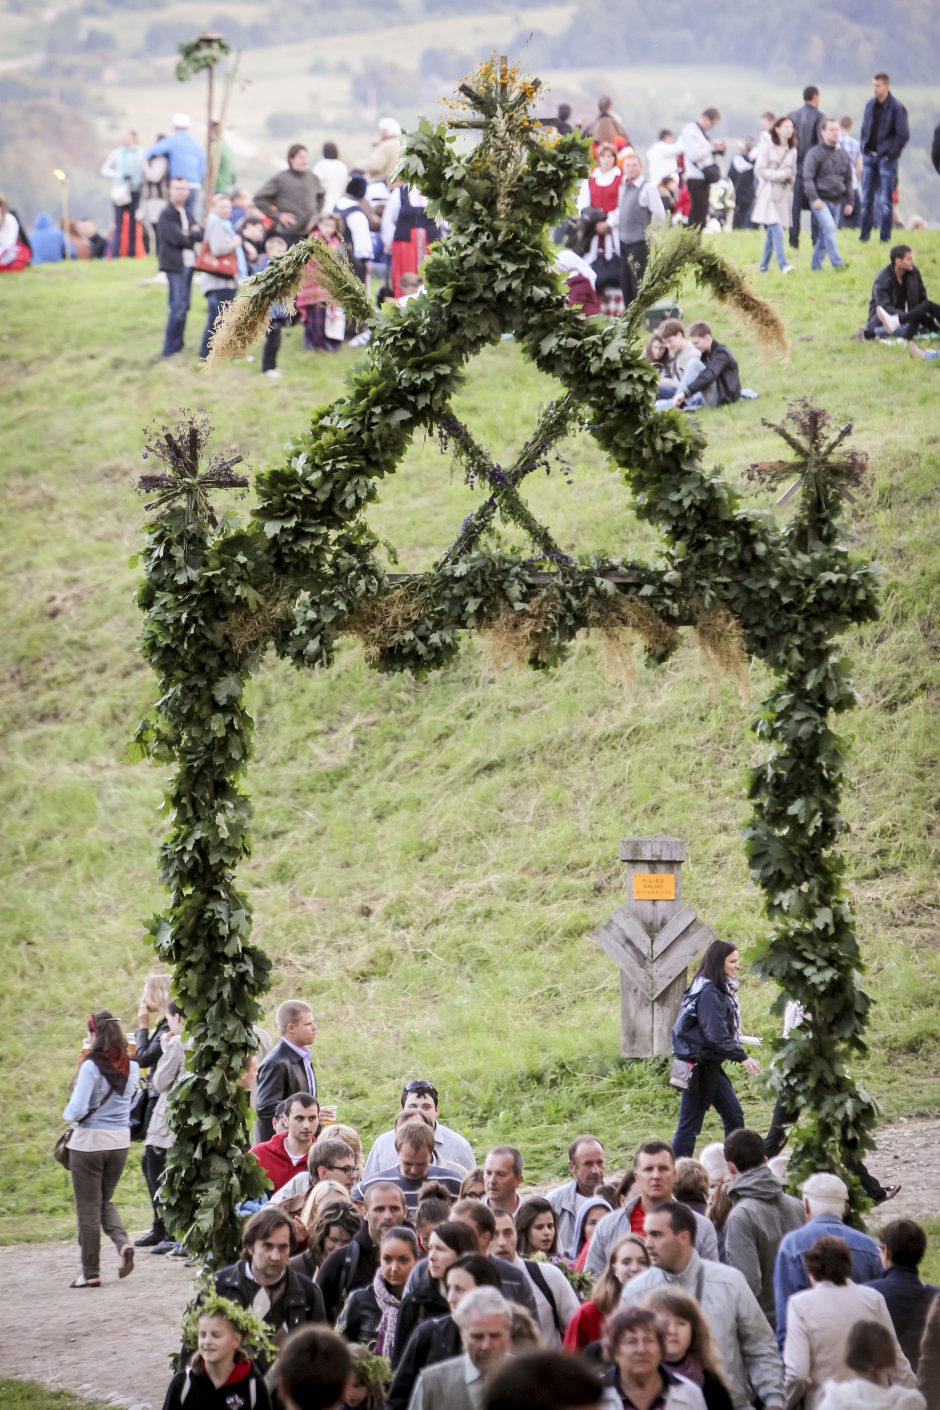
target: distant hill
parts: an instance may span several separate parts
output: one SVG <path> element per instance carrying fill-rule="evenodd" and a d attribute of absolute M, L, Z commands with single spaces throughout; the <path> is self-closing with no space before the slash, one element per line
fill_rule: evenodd
<path fill-rule="evenodd" d="M 495 0 L 390 0 L 381 7 L 355 0 L 340 7 L 317 0 L 274 0 L 262 10 L 249 0 L 216 0 L 210 8 L 176 0 L 157 10 L 146 0 L 84 0 L 40 9 L 30 0 L 2 0 L 0 17 L 0 186 L 27 221 L 59 200 L 52 167 L 69 170 L 74 209 L 109 220 L 108 181 L 98 175 L 101 162 L 126 123 L 151 141 L 181 106 L 191 112 L 197 136 L 205 132 L 205 84 L 200 76 L 181 86 L 173 76 L 178 44 L 207 27 L 221 31 L 241 55 L 229 113 L 229 131 L 240 180 L 253 187 L 281 164 L 286 143 L 299 137 L 314 147 L 331 137 L 352 162 L 366 155 L 379 112 L 390 111 L 406 125 L 436 110 L 440 98 L 491 49 L 510 55 L 547 82 L 546 104 L 569 100 L 577 115 L 589 115 L 599 92 L 610 91 L 637 145 L 646 146 L 662 126 L 682 122 L 704 102 L 716 103 L 723 112 L 723 134 L 733 142 L 753 130 L 761 110 L 790 110 L 808 80 L 822 87 L 824 108 L 860 120 L 873 70 L 886 67 L 911 114 L 914 136 L 902 168 L 901 210 L 940 223 L 940 182 L 929 161 L 930 136 L 939 116 L 932 61 L 940 50 L 940 8 L 903 0 L 877 6 L 869 0 L 834 0 L 823 9 L 805 0 L 748 7 L 721 0 L 697 11 L 678 0 L 662 0 L 654 28 L 642 0 L 622 0 L 612 24 L 610 7 L 596 1 L 498 4 Z"/>

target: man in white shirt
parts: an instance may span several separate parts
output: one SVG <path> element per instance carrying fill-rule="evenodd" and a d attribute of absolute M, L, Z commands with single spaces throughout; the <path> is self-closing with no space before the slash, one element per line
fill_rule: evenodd
<path fill-rule="evenodd" d="M 665 128 L 659 132 L 658 140 L 649 147 L 646 156 L 646 164 L 650 182 L 658 187 L 666 178 L 678 176 L 677 157 L 683 150 L 681 141 L 675 141 L 671 130 Z"/>
<path fill-rule="evenodd" d="M 402 1113 L 419 1112 L 430 1120 L 435 1136 L 433 1164 L 453 1166 L 463 1171 L 473 1169 L 476 1163 L 472 1147 L 463 1135 L 438 1121 L 439 1097 L 436 1087 L 427 1079 L 414 1079 L 405 1084 L 401 1093 L 401 1109 Z M 370 1152 L 363 1171 L 363 1177 L 367 1178 L 396 1164 L 396 1132 L 394 1128 L 377 1137 Z"/>
<path fill-rule="evenodd" d="M 708 134 L 719 123 L 721 115 L 717 108 L 709 107 L 704 109 L 698 120 L 688 122 L 682 129 L 681 140 L 685 161 L 685 177 L 690 199 L 689 226 L 703 229 L 708 217 L 710 183 L 706 175 L 709 168 L 715 166 L 715 153 L 724 150 L 723 143 L 716 143 Z"/>
<path fill-rule="evenodd" d="M 568 1325 L 580 1305 L 579 1300 L 568 1280 L 558 1267 L 546 1261 L 520 1258 L 517 1252 L 517 1235 L 514 1217 L 503 1210 L 493 1210 L 497 1227 L 491 1247 L 494 1254 L 516 1267 L 526 1276 L 531 1286 L 537 1309 L 539 1325 L 544 1345 L 550 1347 L 560 1347 Z"/>

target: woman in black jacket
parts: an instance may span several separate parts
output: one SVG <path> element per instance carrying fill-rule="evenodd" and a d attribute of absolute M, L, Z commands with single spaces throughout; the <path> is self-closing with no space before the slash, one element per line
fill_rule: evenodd
<path fill-rule="evenodd" d="M 401 1225 L 389 1230 L 382 1236 L 379 1252 L 379 1265 L 371 1285 L 351 1292 L 337 1320 L 336 1329 L 348 1342 L 366 1345 L 380 1355 L 394 1346 L 398 1315 L 405 1286 L 418 1258 L 418 1245 L 414 1231 Z"/>
<path fill-rule="evenodd" d="M 673 1049 L 676 1057 L 694 1064 L 688 1087 L 682 1094 L 679 1119 L 672 1143 L 676 1158 L 692 1155 L 708 1109 L 712 1105 L 723 1121 L 725 1135 L 746 1125 L 742 1109 L 733 1087 L 722 1066 L 724 1060 L 740 1063 L 749 1074 L 761 1072 L 760 1064 L 746 1054 L 739 1041 L 740 1020 L 735 994 L 739 957 L 738 949 L 730 943 L 716 940 L 709 945 L 691 985 L 683 999 L 678 1020 L 673 1030 Z"/>
<path fill-rule="evenodd" d="M 163 1053 L 163 1036 L 169 1033 L 167 1014 L 170 997 L 170 975 L 151 974 L 146 979 L 138 1006 L 135 1055 L 141 1071 L 141 1085 L 144 1089 L 143 1109 L 136 1118 L 136 1130 L 142 1132 L 145 1142 L 150 1120 L 159 1095 L 149 1080 Z M 137 1247 L 158 1248 L 166 1254 L 176 1247 L 175 1241 L 169 1237 L 156 1201 L 167 1152 L 144 1144 L 141 1166 L 153 1207 L 153 1221 L 151 1229 L 134 1242 Z M 142 1138 L 132 1132 L 132 1139 Z M 155 1025 L 151 1031 L 150 1025 L 153 1020 Z"/>

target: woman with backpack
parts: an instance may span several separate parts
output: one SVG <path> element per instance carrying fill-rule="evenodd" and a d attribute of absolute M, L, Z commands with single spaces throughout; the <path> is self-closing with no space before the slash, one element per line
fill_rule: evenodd
<path fill-rule="evenodd" d="M 715 940 L 708 946 L 691 986 L 686 992 L 673 1033 L 673 1050 L 676 1058 L 694 1065 L 687 1086 L 682 1093 L 679 1120 L 672 1143 L 676 1158 L 692 1155 L 708 1109 L 712 1105 L 723 1121 L 725 1135 L 745 1126 L 742 1108 L 731 1083 L 722 1066 L 724 1061 L 739 1062 L 748 1074 L 760 1073 L 762 1067 L 754 1058 L 748 1057 L 739 1040 L 740 1018 L 736 995 L 739 952 L 730 942 Z"/>

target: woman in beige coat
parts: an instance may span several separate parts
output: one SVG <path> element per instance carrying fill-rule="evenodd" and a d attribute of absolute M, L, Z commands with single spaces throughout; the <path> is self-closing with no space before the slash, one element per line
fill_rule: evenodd
<path fill-rule="evenodd" d="M 896 1347 L 896 1368 L 890 1375 L 890 1384 L 915 1388 L 916 1382 L 911 1367 L 899 1345 L 884 1298 L 877 1290 L 851 1282 L 851 1253 L 844 1240 L 833 1236 L 822 1236 L 804 1255 L 811 1286 L 810 1290 L 792 1295 L 787 1306 L 787 1329 L 784 1347 L 784 1384 L 789 1406 L 803 1405 L 805 1410 L 817 1410 L 823 1397 L 823 1387 L 829 1380 L 842 1381 L 851 1372 L 846 1357 L 850 1331 L 855 1323 L 861 1321 L 878 1322 L 888 1331 Z"/>
<path fill-rule="evenodd" d="M 765 242 L 759 271 L 767 273 L 773 252 L 782 273 L 789 273 L 793 267 L 787 261 L 784 248 L 783 231 L 789 222 L 797 155 L 794 124 L 788 116 L 776 120 L 770 131 L 770 141 L 760 144 L 754 170 L 757 190 L 751 213 L 752 223 L 766 227 Z"/>

